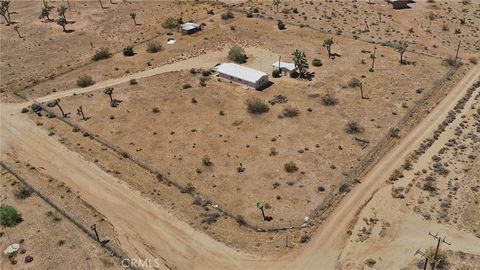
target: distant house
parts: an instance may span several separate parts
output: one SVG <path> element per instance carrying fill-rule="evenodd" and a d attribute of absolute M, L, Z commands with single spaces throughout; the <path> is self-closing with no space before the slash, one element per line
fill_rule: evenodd
<path fill-rule="evenodd" d="M 393 9 L 402 9 L 409 8 L 408 3 L 412 1 L 406 0 L 387 0 L 388 2 L 388 3 L 392 4 Z"/>
<path fill-rule="evenodd" d="M 260 89 L 268 83 L 268 75 L 264 72 L 260 71 L 250 68 L 231 63 L 225 63 L 217 66 L 216 69 L 219 75 L 219 77 L 241 84 L 257 89 Z"/>
<path fill-rule="evenodd" d="M 277 61 L 272 64 L 274 70 L 280 70 L 282 76 L 290 76 L 297 71 L 294 63 L 289 63 L 278 61 Z"/>
<path fill-rule="evenodd" d="M 187 22 L 187 23 L 182 24 L 180 29 L 181 29 L 182 34 L 192 34 L 197 32 L 201 30 L 202 30 L 202 26 L 196 23 L 191 22 Z"/>

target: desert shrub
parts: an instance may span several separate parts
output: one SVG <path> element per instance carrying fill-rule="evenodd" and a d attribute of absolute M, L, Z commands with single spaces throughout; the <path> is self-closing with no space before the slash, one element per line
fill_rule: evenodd
<path fill-rule="evenodd" d="M 205 156 L 202 160 L 203 165 L 208 166 L 206 167 L 211 166 L 213 165 L 213 163 L 210 158 L 211 157 Z"/>
<path fill-rule="evenodd" d="M 247 18 L 252 18 L 253 16 L 254 15 L 250 12 L 247 12 L 246 15 Z"/>
<path fill-rule="evenodd" d="M 234 15 L 232 11 L 227 11 L 223 13 L 222 12 L 221 17 L 224 21 L 225 20 L 233 19 L 234 17 Z"/>
<path fill-rule="evenodd" d="M 182 89 L 188 89 L 192 87 L 189 83 L 184 84 L 182 85 Z"/>
<path fill-rule="evenodd" d="M 305 243 L 309 241 L 310 239 L 311 238 L 307 235 L 305 234 L 301 236 L 300 239 L 300 243 Z"/>
<path fill-rule="evenodd" d="M 154 107 L 152 110 L 153 113 L 159 113 L 160 112 L 160 108 L 158 107 Z"/>
<path fill-rule="evenodd" d="M 360 80 L 356 78 L 352 78 L 348 83 L 348 86 L 352 88 L 359 87 L 360 87 L 361 83 L 361 81 Z"/>
<path fill-rule="evenodd" d="M 110 58 L 111 54 L 109 53 L 109 49 L 105 47 L 103 47 L 98 50 L 97 50 L 92 58 L 92 60 L 97 61 L 104 59 Z"/>
<path fill-rule="evenodd" d="M 285 25 L 280 19 L 277 23 L 277 26 L 279 30 L 283 30 L 286 29 Z"/>
<path fill-rule="evenodd" d="M 281 77 L 281 73 L 279 69 L 274 69 L 272 72 L 272 77 L 277 78 Z"/>
<path fill-rule="evenodd" d="M 202 76 L 207 77 L 211 75 L 212 74 L 211 70 L 203 70 L 202 72 Z"/>
<path fill-rule="evenodd" d="M 21 113 L 26 113 L 30 110 L 28 108 L 24 107 L 23 109 L 22 107 Z"/>
<path fill-rule="evenodd" d="M 322 61 L 320 59 L 314 58 L 312 61 L 312 66 L 314 66 L 319 67 L 323 65 Z"/>
<path fill-rule="evenodd" d="M 333 94 L 334 93 L 327 93 L 323 96 L 322 97 L 322 104 L 326 106 L 333 106 L 337 104 L 338 102 L 338 101 Z"/>
<path fill-rule="evenodd" d="M 288 117 L 290 118 L 298 116 L 300 112 L 297 108 L 291 106 L 287 106 L 289 107 L 284 108 L 282 112 L 282 116 L 284 117 Z"/>
<path fill-rule="evenodd" d="M 88 75 L 81 75 L 77 80 L 77 85 L 80 87 L 86 87 L 94 84 L 96 82 L 94 82 L 92 77 Z"/>
<path fill-rule="evenodd" d="M 352 121 L 348 122 L 345 128 L 345 131 L 350 134 L 357 134 L 363 132 L 363 128 L 356 122 L 355 121 Z"/>
<path fill-rule="evenodd" d="M 473 57 L 469 58 L 469 61 L 473 64 L 475 65 L 478 64 L 478 59 L 476 57 Z"/>
<path fill-rule="evenodd" d="M 192 74 L 197 74 L 198 72 L 198 70 L 194 68 L 192 68 L 188 71 Z"/>
<path fill-rule="evenodd" d="M 237 223 L 241 226 L 246 226 L 247 224 L 246 220 L 245 219 L 242 215 L 238 215 L 236 219 Z"/>
<path fill-rule="evenodd" d="M 211 224 L 215 223 L 218 219 L 220 216 L 221 215 L 217 212 L 212 212 L 214 213 L 207 213 L 202 221 L 202 223 Z"/>
<path fill-rule="evenodd" d="M 298 171 L 298 168 L 296 164 L 292 161 L 289 162 L 284 164 L 284 170 L 289 173 L 292 173 Z"/>
<path fill-rule="evenodd" d="M 138 84 L 137 80 L 133 78 L 132 79 L 131 78 L 129 82 L 131 85 L 135 85 Z"/>
<path fill-rule="evenodd" d="M 374 259 L 370 258 L 366 260 L 365 263 L 368 267 L 373 267 L 376 263 L 376 261 Z"/>
<path fill-rule="evenodd" d="M 156 41 L 151 41 L 147 43 L 147 49 L 146 51 L 150 53 L 154 53 L 158 52 L 162 50 L 162 45 Z"/>
<path fill-rule="evenodd" d="M 394 138 L 398 138 L 399 137 L 400 129 L 395 127 L 392 127 L 389 131 L 389 133 L 388 133 L 390 137 Z"/>
<path fill-rule="evenodd" d="M 132 46 L 128 46 L 124 48 L 123 51 L 123 55 L 126 56 L 133 56 L 135 54 Z"/>
<path fill-rule="evenodd" d="M 76 132 L 75 133 L 80 131 L 80 128 L 76 126 L 74 128 L 73 126 L 72 132 Z"/>
<path fill-rule="evenodd" d="M 172 17 L 168 17 L 162 24 L 162 27 L 169 29 L 172 29 L 177 27 L 184 22 L 180 19 L 177 19 Z"/>
<path fill-rule="evenodd" d="M 195 192 L 196 189 L 194 188 L 192 184 L 189 183 L 185 186 L 187 187 L 183 187 L 180 192 L 182 193 L 186 193 L 190 194 L 194 192 Z"/>
<path fill-rule="evenodd" d="M 212 10 L 207 10 L 207 14 L 210 15 L 214 15 L 214 11 Z"/>
<path fill-rule="evenodd" d="M 17 199 L 25 199 L 31 196 L 32 192 L 33 192 L 32 189 L 25 186 L 23 186 L 16 190 L 14 194 Z"/>
<path fill-rule="evenodd" d="M 61 217 L 56 213 L 58 212 L 49 211 L 47 212 L 46 213 L 47 217 L 50 217 L 54 222 L 58 222 L 61 221 Z"/>
<path fill-rule="evenodd" d="M 15 226 L 23 220 L 20 213 L 12 206 L 4 204 L 5 205 L 0 206 L 0 221 L 1 225 L 8 227 L 13 227 Z"/>
<path fill-rule="evenodd" d="M 244 49 L 236 45 L 234 45 L 230 50 L 228 54 L 228 58 L 233 61 L 240 64 L 245 63 L 247 58 L 245 53 Z"/>
<path fill-rule="evenodd" d="M 258 98 L 252 98 L 250 99 L 249 99 L 245 102 L 247 106 L 247 110 L 249 113 L 256 114 L 261 114 L 265 113 L 269 111 L 269 106 L 261 100 Z"/>
<path fill-rule="evenodd" d="M 349 192 L 351 189 L 350 185 L 347 183 L 342 184 L 339 188 L 339 192 L 344 193 Z"/>

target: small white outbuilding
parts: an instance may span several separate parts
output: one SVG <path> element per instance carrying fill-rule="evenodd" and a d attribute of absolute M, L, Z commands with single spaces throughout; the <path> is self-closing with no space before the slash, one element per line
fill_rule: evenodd
<path fill-rule="evenodd" d="M 256 70 L 252 68 L 242 66 L 237 64 L 231 63 L 225 63 L 217 66 L 216 69 L 219 75 L 219 77 L 254 88 L 259 90 L 263 86 L 268 83 L 268 74 L 264 72 Z"/>
<path fill-rule="evenodd" d="M 294 63 L 290 63 L 278 61 L 277 61 L 273 63 L 272 66 L 274 69 L 275 70 L 280 70 L 282 76 L 290 76 L 296 71 L 296 67 Z"/>

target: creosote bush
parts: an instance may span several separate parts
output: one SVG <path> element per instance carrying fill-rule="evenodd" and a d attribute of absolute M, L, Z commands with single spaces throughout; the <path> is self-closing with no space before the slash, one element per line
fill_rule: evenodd
<path fill-rule="evenodd" d="M 91 76 L 87 75 L 82 75 L 78 78 L 77 82 L 77 85 L 80 87 L 86 87 L 94 84 L 95 83 L 92 78 Z"/>
<path fill-rule="evenodd" d="M 124 48 L 123 51 L 123 55 L 126 56 L 133 56 L 135 54 L 132 46 L 128 46 Z"/>
<path fill-rule="evenodd" d="M 233 61 L 240 64 L 245 63 L 246 63 L 247 58 L 244 49 L 236 45 L 234 45 L 230 50 L 228 54 L 228 58 Z"/>
<path fill-rule="evenodd" d="M 357 134 L 363 132 L 363 128 L 356 122 L 355 121 L 351 121 L 348 123 L 347 124 L 345 128 L 345 131 L 350 134 Z"/>
<path fill-rule="evenodd" d="M 97 61 L 104 59 L 110 58 L 111 54 L 109 53 L 109 49 L 105 47 L 103 47 L 96 51 L 93 57 L 92 56 L 92 60 Z"/>
<path fill-rule="evenodd" d="M 234 15 L 232 11 L 227 11 L 223 13 L 222 12 L 221 17 L 224 21 L 225 20 L 233 19 L 234 17 Z"/>
<path fill-rule="evenodd" d="M 162 45 L 156 41 L 151 41 L 147 43 L 147 52 L 151 53 L 155 53 L 161 51 L 162 49 Z"/>
<path fill-rule="evenodd" d="M 314 66 L 319 67 L 323 65 L 322 61 L 320 59 L 314 58 L 312 61 L 312 66 Z"/>
<path fill-rule="evenodd" d="M 326 106 L 333 106 L 337 104 L 338 102 L 338 101 L 332 93 L 327 93 L 323 96 L 322 97 L 322 104 Z"/>
<path fill-rule="evenodd" d="M 4 204 L 0 206 L 0 222 L 2 226 L 9 227 L 13 227 L 15 226 L 23 220 L 20 213 L 17 210 L 17 209 L 12 206 Z"/>
<path fill-rule="evenodd" d="M 297 108 L 291 106 L 287 106 L 289 107 L 284 108 L 282 112 L 282 116 L 284 117 L 288 117 L 290 118 L 298 116 L 300 112 Z"/>
<path fill-rule="evenodd" d="M 168 17 L 162 24 L 162 27 L 169 29 L 172 29 L 177 27 L 184 22 L 180 19 L 177 19 L 172 17 Z"/>
<path fill-rule="evenodd" d="M 359 87 L 360 87 L 361 83 L 361 81 L 360 80 L 356 78 L 352 78 L 348 83 L 348 86 L 352 88 Z"/>
<path fill-rule="evenodd" d="M 298 171 L 298 168 L 296 164 L 292 161 L 289 162 L 284 164 L 284 168 L 286 172 L 291 173 Z"/>
<path fill-rule="evenodd" d="M 249 99 L 245 102 L 247 106 L 247 111 L 252 114 L 261 114 L 265 113 L 269 111 L 269 106 L 264 102 L 258 98 L 253 98 Z"/>

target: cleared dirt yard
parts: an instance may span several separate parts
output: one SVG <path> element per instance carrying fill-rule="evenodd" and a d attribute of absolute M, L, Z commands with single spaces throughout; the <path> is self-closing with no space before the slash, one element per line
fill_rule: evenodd
<path fill-rule="evenodd" d="M 353 177 L 352 172 L 373 146 L 386 136 L 414 103 L 419 100 L 448 69 L 439 59 L 413 54 L 409 55 L 409 61 L 415 61 L 416 65 L 399 65 L 397 52 L 390 48 L 378 47 L 376 72 L 371 73 L 360 60 L 370 55 L 362 50 L 369 47 L 367 43 L 340 38 L 334 50 L 343 56 L 334 60 L 324 60 L 324 66 L 310 69 L 316 74 L 312 81 L 297 80 L 285 78 L 272 79 L 273 85 L 262 92 L 256 92 L 210 77 L 205 88 L 199 85 L 200 75 L 192 75 L 187 71 L 164 74 L 139 80 L 139 85 L 124 84 L 115 88 L 113 97 L 122 101 L 118 108 L 110 108 L 109 97 L 100 91 L 76 96 L 60 101 L 67 112 L 75 112 L 77 106 L 83 105 L 86 116 L 93 117 L 86 122 L 73 115 L 69 120 L 124 150 L 131 156 L 148 164 L 185 187 L 190 185 L 230 212 L 244 216 L 249 222 L 266 227 L 280 227 L 301 224 L 306 216 L 326 199 L 339 191 L 339 186 Z M 288 59 L 291 47 L 284 35 L 296 35 L 300 49 L 305 49 L 310 59 L 314 57 L 323 58 L 326 53 L 314 40 L 321 40 L 325 36 L 309 29 L 279 32 L 272 43 L 276 44 L 284 59 Z M 273 105 L 268 113 L 257 117 L 246 112 L 245 100 L 257 96 L 266 102 L 277 95 L 287 96 L 289 103 Z M 254 204 L 258 201 L 266 202 L 272 207 L 266 211 L 275 219 L 265 226 Z M 241 19 L 243 23 L 235 23 L 238 32 L 246 36 L 249 24 L 256 24 L 258 31 L 262 30 L 259 19 Z M 354 77 L 363 80 L 366 99 L 361 99 L 359 89 L 349 87 L 348 83 Z M 286 106 L 296 107 L 300 113 L 296 118 L 278 118 Z M 355 121 L 363 129 L 362 133 L 350 135 L 344 130 L 349 121 Z M 322 99 L 326 93 L 332 93 L 339 102 L 334 106 L 323 106 Z M 248 54 L 252 65 L 264 62 L 265 54 Z M 294 173 L 284 172 L 284 164 L 292 160 L 300 169 Z M 207 167 L 201 163 L 206 155 L 212 160 L 213 166 Z M 370 141 L 364 150 L 355 138 Z M 236 172 L 241 163 L 245 169 L 243 173 Z M 181 87 L 187 83 L 193 86 L 187 89 Z M 158 106 L 159 113 L 152 112 Z M 273 34 L 264 38 L 274 38 Z"/>

